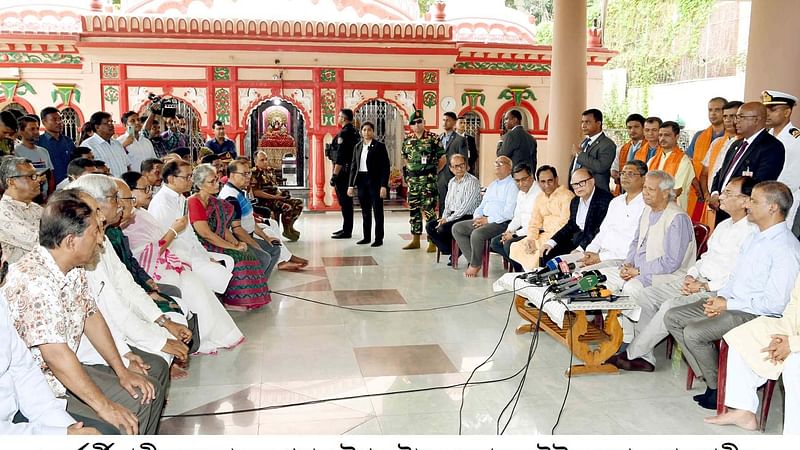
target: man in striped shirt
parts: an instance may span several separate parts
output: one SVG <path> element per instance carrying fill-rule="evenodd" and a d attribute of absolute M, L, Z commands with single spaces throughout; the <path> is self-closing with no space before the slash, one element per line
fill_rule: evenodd
<path fill-rule="evenodd" d="M 457 222 L 472 219 L 472 214 L 479 205 L 481 200 L 480 193 L 480 183 L 478 179 L 468 172 L 469 168 L 466 158 L 460 152 L 451 156 L 449 165 L 454 177 L 448 183 L 447 193 L 442 211 L 442 217 L 438 219 L 433 219 L 426 224 L 426 230 L 429 241 L 434 243 L 442 254 L 451 255 L 452 228 Z"/>

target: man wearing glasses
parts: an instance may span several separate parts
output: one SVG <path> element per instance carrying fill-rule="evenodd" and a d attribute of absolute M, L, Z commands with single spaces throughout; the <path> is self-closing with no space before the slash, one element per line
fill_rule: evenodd
<path fill-rule="evenodd" d="M 16 262 L 28 252 L 38 245 L 39 225 L 42 213 L 42 207 L 32 201 L 39 195 L 43 179 L 36 171 L 30 161 L 24 158 L 8 156 L 4 158 L 0 167 L 0 185 L 5 191 L 0 201 L 0 243 L 3 247 L 9 264 Z"/>
<path fill-rule="evenodd" d="M 590 170 L 585 168 L 579 168 L 572 173 L 571 186 L 576 196 L 570 202 L 570 216 L 568 222 L 552 236 L 542 248 L 542 264 L 559 255 L 567 254 L 575 250 L 582 252 L 592 241 L 597 234 L 607 212 L 609 204 L 613 197 L 608 191 L 596 188 L 594 178 Z"/>
<path fill-rule="evenodd" d="M 732 144 L 719 171 L 714 177 L 709 204 L 712 209 L 719 210 L 719 194 L 732 178 L 740 176 L 750 176 L 758 182 L 776 180 L 783 169 L 785 158 L 785 150 L 783 145 L 778 139 L 766 132 L 766 123 L 767 109 L 761 102 L 747 102 L 739 108 L 736 118 L 736 133 L 743 138 Z M 716 220 L 718 224 L 729 216 L 723 211 L 718 211 Z"/>
<path fill-rule="evenodd" d="M 91 116 L 90 121 L 95 127 L 95 134 L 81 144 L 90 148 L 97 159 L 107 163 L 113 176 L 118 177 L 129 170 L 127 153 L 121 143 L 113 138 L 115 132 L 114 123 L 109 113 L 100 111 L 95 113 Z"/>

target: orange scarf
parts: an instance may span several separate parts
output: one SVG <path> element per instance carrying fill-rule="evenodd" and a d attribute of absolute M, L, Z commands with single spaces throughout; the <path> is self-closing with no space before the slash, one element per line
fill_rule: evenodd
<path fill-rule="evenodd" d="M 683 156 L 684 156 L 684 152 L 679 147 L 675 146 L 672 150 L 669 157 L 668 157 L 662 170 L 674 177 L 676 174 Z M 648 170 L 658 170 L 664 155 L 663 149 L 659 146 L 654 157 L 653 157 L 648 165 Z"/>
<path fill-rule="evenodd" d="M 641 162 L 647 163 L 647 157 L 649 150 L 649 144 L 646 140 L 642 140 L 642 144 L 635 154 L 633 159 L 643 161 Z"/>
<path fill-rule="evenodd" d="M 698 136 L 695 142 L 693 155 L 692 159 L 695 161 L 702 162 L 711 145 L 713 138 L 713 134 L 714 132 L 713 127 L 709 127 L 701 132 Z"/>
<path fill-rule="evenodd" d="M 722 149 L 732 135 L 726 131 L 721 138 L 718 138 L 714 144 L 710 149 L 711 153 L 709 159 L 709 163 L 708 168 L 709 172 L 709 176 L 714 176 L 711 172 L 715 166 L 716 161 Z"/>
<path fill-rule="evenodd" d="M 628 141 L 621 147 L 620 152 L 619 158 L 620 166 L 620 171 L 624 165 L 628 162 L 628 155 L 630 150 L 633 145 L 632 141 Z M 644 156 L 646 154 L 646 150 L 648 147 L 647 140 L 642 140 L 640 146 L 635 155 L 635 156 L 639 156 L 639 154 L 644 148 L 645 150 Z"/>

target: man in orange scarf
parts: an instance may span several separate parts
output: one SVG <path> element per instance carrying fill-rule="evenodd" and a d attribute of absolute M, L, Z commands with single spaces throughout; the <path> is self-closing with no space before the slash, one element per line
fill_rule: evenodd
<path fill-rule="evenodd" d="M 648 149 L 648 144 L 644 137 L 644 132 L 645 118 L 639 114 L 635 113 L 630 115 L 626 118 L 626 126 L 630 140 L 624 144 L 619 148 L 617 158 L 612 168 L 612 177 L 614 178 L 616 186 L 614 195 L 619 195 L 621 192 L 621 185 L 619 175 L 619 167 L 624 165 L 633 160 L 640 149 Z"/>
<path fill-rule="evenodd" d="M 728 149 L 732 143 L 738 139 L 735 124 L 735 119 L 738 108 L 744 103 L 740 101 L 732 101 L 725 104 L 723 108 L 723 118 L 724 134 L 713 141 L 702 163 L 703 167 L 699 178 L 704 198 L 709 199 L 714 176 L 721 166 L 723 162 Z M 715 223 L 715 211 L 706 205 L 701 222 L 706 224 L 713 230 Z"/>
<path fill-rule="evenodd" d="M 676 122 L 670 121 L 666 121 L 661 126 L 659 130 L 659 147 L 655 155 L 648 162 L 648 170 L 663 170 L 672 176 L 675 180 L 675 195 L 679 206 L 685 210 L 687 206 L 689 190 L 695 177 L 694 170 L 691 161 L 677 145 L 677 139 L 680 132 L 680 127 Z"/>
<path fill-rule="evenodd" d="M 721 97 L 714 97 L 708 103 L 708 118 L 711 125 L 704 130 L 698 131 L 694 136 L 685 154 L 691 158 L 695 173 L 699 177 L 703 170 L 703 162 L 711 146 L 711 144 L 715 139 L 724 135 L 725 131 L 723 123 L 723 110 L 727 100 Z M 703 201 L 706 196 L 702 184 L 698 182 L 693 187 L 692 191 L 689 196 L 687 210 L 694 220 L 700 220 L 699 213 L 694 215 L 696 205 L 698 201 Z"/>

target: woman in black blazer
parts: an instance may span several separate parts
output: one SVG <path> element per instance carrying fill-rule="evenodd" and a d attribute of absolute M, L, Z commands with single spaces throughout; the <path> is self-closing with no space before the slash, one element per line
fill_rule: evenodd
<path fill-rule="evenodd" d="M 378 247 L 383 244 L 384 232 L 384 222 L 383 199 L 387 197 L 390 168 L 390 163 L 387 150 L 384 144 L 374 139 L 374 125 L 367 121 L 361 126 L 361 139 L 354 148 L 349 181 L 348 196 L 353 197 L 357 188 L 362 214 L 363 238 L 356 244 L 366 244 L 371 242 L 372 215 L 374 210 L 375 222 L 375 239 L 371 246 Z"/>

